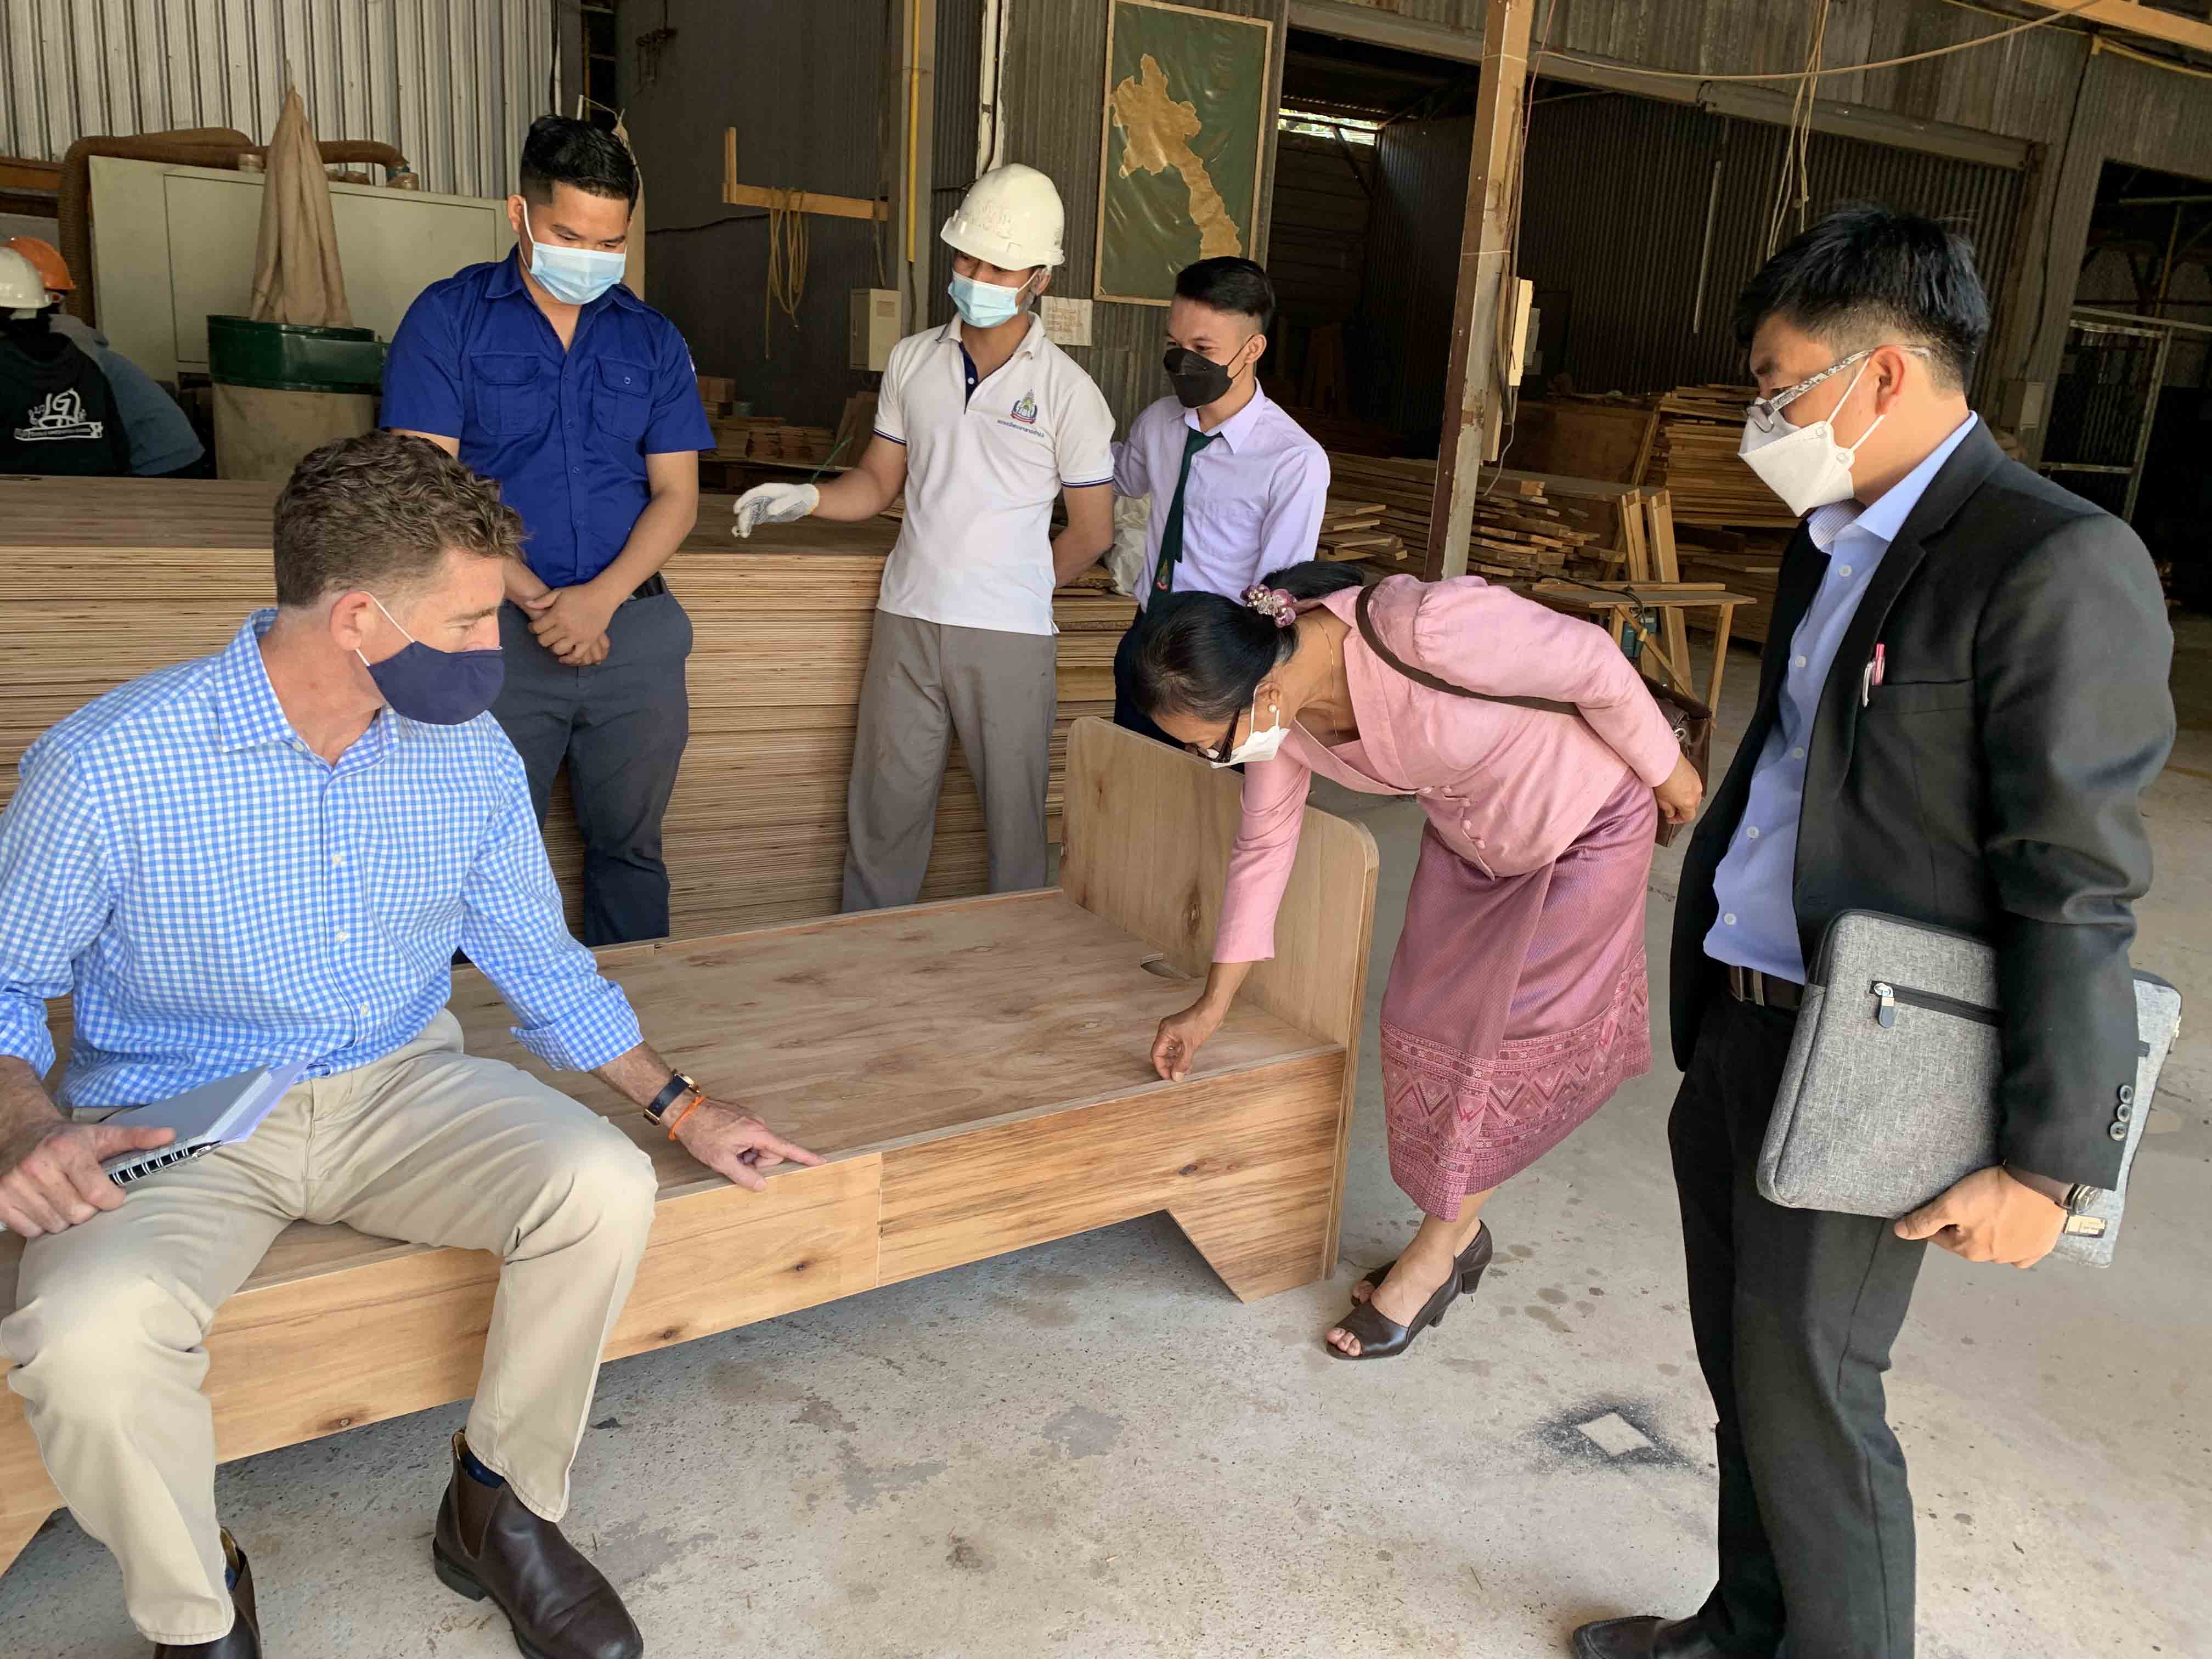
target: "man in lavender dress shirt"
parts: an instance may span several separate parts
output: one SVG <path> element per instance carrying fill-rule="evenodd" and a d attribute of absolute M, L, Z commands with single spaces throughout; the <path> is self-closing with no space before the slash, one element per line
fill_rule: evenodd
<path fill-rule="evenodd" d="M 1115 661 L 1115 723 L 1146 736 L 1170 742 L 1131 696 L 1135 640 L 1152 593 L 1200 590 L 1238 598 L 1264 574 L 1313 557 L 1330 480 L 1327 453 L 1260 387 L 1256 367 L 1267 350 L 1277 301 L 1265 270 L 1249 259 L 1225 257 L 1201 260 L 1181 271 L 1167 320 L 1168 350 L 1163 362 L 1176 391 L 1140 412 L 1116 454 L 1115 488 L 1118 495 L 1152 496 L 1138 617 L 1125 635 Z"/>

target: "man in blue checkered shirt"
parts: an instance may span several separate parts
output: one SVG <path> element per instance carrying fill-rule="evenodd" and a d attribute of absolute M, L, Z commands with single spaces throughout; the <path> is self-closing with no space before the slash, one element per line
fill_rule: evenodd
<path fill-rule="evenodd" d="M 504 1260 L 477 1394 L 434 1535 L 438 1576 L 504 1610 L 524 1650 L 550 1659 L 629 1659 L 642 1641 L 613 1589 L 558 1530 L 600 1354 L 645 1246 L 657 1189 L 652 1161 L 612 1123 L 514 1066 L 465 1054 L 447 1000 L 456 948 L 489 975 L 518 1018 L 517 1038 L 551 1068 L 592 1071 L 672 1132 L 706 1165 L 756 1190 L 762 1164 L 820 1161 L 737 1109 L 702 1099 L 647 1046 L 625 997 L 568 933 L 519 757 L 487 710 L 500 685 L 497 610 L 521 525 L 490 483 L 421 438 L 379 432 L 325 447 L 301 463 L 276 508 L 276 610 L 251 616 L 227 650 L 125 685 L 58 725 L 25 755 L 20 788 L 0 822 L 0 1223 L 26 1237 L 16 1307 L 0 1335 L 51 1477 L 83 1526 L 117 1553 L 131 1618 L 163 1656 L 257 1659 L 262 1651 L 246 1559 L 216 1516 L 204 1331 L 282 1229 L 301 1218 L 411 1242 L 492 1250 Z M 123 1195 L 99 1160 L 168 1139 L 98 1123 L 108 1110 L 293 1060 L 308 1070 L 248 1140 L 154 1173 Z M 40 1081 L 55 1059 L 45 1003 L 72 995 L 75 1036 L 58 1108 Z"/>

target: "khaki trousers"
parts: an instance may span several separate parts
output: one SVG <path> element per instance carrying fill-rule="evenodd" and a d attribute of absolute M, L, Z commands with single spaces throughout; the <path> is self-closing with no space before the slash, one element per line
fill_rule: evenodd
<path fill-rule="evenodd" d="M 462 1054 L 459 1022 L 443 1012 L 413 1044 L 378 1063 L 292 1089 L 248 1140 L 165 1170 L 131 1188 L 123 1207 L 26 1246 L 17 1310 L 0 1324 L 0 1339 L 49 1474 L 81 1524 L 117 1555 L 132 1621 L 153 1642 L 186 1644 L 220 1638 L 233 1621 L 214 1501 L 215 1445 L 203 1339 L 216 1314 L 289 1222 L 343 1223 L 380 1237 L 497 1252 L 504 1261 L 467 1436 L 471 1448 L 535 1513 L 557 1521 L 568 1504 L 568 1469 L 583 1431 L 600 1354 L 647 1243 L 657 1188 L 651 1159 L 598 1115 L 514 1066 Z"/>
<path fill-rule="evenodd" d="M 994 893 L 1040 889 L 1048 884 L 1047 796 L 1050 746 L 1056 714 L 1056 642 L 1054 636 L 950 626 L 878 611 L 874 616 L 871 652 L 862 686 L 848 797 L 848 846 L 842 908 L 850 912 L 914 904 L 920 894 L 930 859 L 950 742 L 955 732 L 982 801 L 987 832 L 989 889 Z"/>

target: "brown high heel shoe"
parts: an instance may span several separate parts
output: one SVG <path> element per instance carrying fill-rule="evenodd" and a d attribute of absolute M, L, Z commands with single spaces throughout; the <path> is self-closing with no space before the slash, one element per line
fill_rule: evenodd
<path fill-rule="evenodd" d="M 1492 1262 L 1494 1253 L 1494 1242 L 1486 1222 L 1479 1224 L 1477 1234 L 1455 1260 L 1462 1294 L 1475 1294 L 1484 1273 Z M 1370 1285 L 1370 1299 L 1397 1263 L 1395 1258 L 1364 1275 L 1360 1282 Z M 1355 1306 L 1365 1304 L 1355 1298 Z"/>
<path fill-rule="evenodd" d="M 1456 1270 L 1449 1276 L 1407 1324 L 1400 1325 L 1382 1316 L 1370 1300 L 1356 1304 L 1336 1327 L 1358 1341 L 1360 1352 L 1351 1354 L 1323 1338 L 1330 1356 L 1340 1359 L 1389 1358 L 1404 1352 L 1423 1330 L 1440 1324 L 1447 1308 L 1462 1293 L 1462 1274 Z"/>

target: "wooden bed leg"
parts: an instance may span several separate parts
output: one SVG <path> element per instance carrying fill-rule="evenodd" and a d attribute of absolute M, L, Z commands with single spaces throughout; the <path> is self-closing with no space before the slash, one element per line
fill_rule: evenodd
<path fill-rule="evenodd" d="M 53 1511 L 0 1515 L 0 1574 L 3 1574 L 30 1540 L 44 1525 Z"/>
<path fill-rule="evenodd" d="M 1328 1178 L 1291 1194 L 1226 1177 L 1206 1191 L 1178 1198 L 1169 1213 L 1239 1300 L 1249 1303 L 1326 1278 L 1333 1264 L 1336 1198 L 1333 1170 Z"/>

